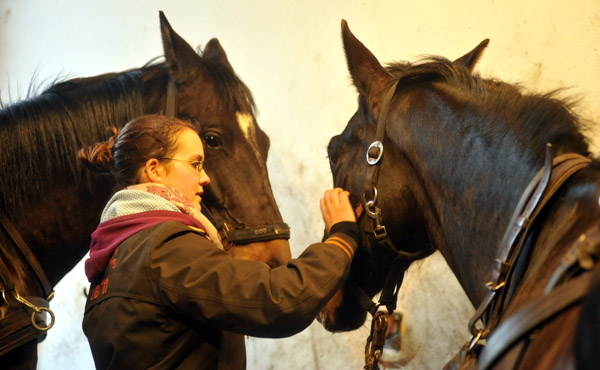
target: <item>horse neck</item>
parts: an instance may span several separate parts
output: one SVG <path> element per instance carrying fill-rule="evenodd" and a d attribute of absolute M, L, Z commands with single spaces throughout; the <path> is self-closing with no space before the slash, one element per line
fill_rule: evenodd
<path fill-rule="evenodd" d="M 501 240 L 522 192 L 538 169 L 535 165 L 522 162 L 516 153 L 504 149 L 470 152 L 462 150 L 459 145 L 454 147 L 450 146 L 443 152 L 432 152 L 431 148 L 427 148 L 428 153 L 413 161 L 421 183 L 418 193 L 422 194 L 420 203 L 424 205 L 424 218 L 430 239 L 442 254 L 472 303 L 476 305 L 482 300 L 486 290 L 485 283 L 488 278 Z"/>
<path fill-rule="evenodd" d="M 81 146 L 107 139 L 109 135 L 106 129 L 111 125 L 118 127 L 142 113 L 140 93 L 141 72 L 131 71 L 122 73 L 69 80 L 51 87 L 40 95 L 12 105 L 0 112 L 0 139 L 8 144 L 0 148 L 4 161 L 0 165 L 0 173 L 10 173 L 14 176 L 5 176 L 0 184 L 1 191 L 0 204 L 44 269 L 53 286 L 84 256 L 89 246 L 89 236 L 97 224 L 100 212 L 111 191 L 111 183 L 106 178 L 93 176 L 77 162 L 76 153 Z M 40 163 L 39 158 L 46 158 L 46 162 Z"/>

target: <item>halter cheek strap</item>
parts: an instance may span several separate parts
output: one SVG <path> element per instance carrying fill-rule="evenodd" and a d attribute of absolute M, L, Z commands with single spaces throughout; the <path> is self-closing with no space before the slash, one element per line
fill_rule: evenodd
<path fill-rule="evenodd" d="M 384 145 L 387 117 L 391 102 L 396 92 L 399 81 L 398 79 L 387 91 L 378 120 L 375 139 L 370 145 L 366 154 L 366 160 L 369 166 L 367 170 L 366 182 L 364 187 L 363 196 L 364 208 L 366 216 L 361 217 L 362 227 L 365 232 L 374 236 L 378 245 L 384 248 L 394 257 L 386 277 L 380 298 L 377 304 L 355 283 L 350 281 L 346 283 L 348 287 L 366 311 L 373 315 L 371 330 L 365 349 L 365 369 L 378 369 L 378 361 L 382 355 L 388 318 L 396 308 L 397 296 L 403 280 L 404 273 L 412 261 L 422 258 L 432 253 L 433 249 L 427 249 L 412 253 L 397 248 L 390 239 L 382 222 L 382 210 L 377 205 L 378 196 L 377 184 L 384 152 Z M 387 313 L 378 312 L 380 306 L 386 306 Z M 365 218 L 370 217 L 372 222 Z"/>

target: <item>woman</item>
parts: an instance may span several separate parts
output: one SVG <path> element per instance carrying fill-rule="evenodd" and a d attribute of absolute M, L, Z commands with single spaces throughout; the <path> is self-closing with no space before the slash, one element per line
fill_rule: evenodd
<path fill-rule="evenodd" d="M 95 171 L 111 171 L 122 189 L 113 196 L 104 209 L 100 224 L 92 236 L 89 259 L 85 262 L 86 274 L 91 283 L 83 324 L 97 368 L 217 369 L 221 352 L 223 331 L 262 337 L 280 337 L 292 335 L 307 327 L 347 276 L 352 257 L 357 247 L 358 229 L 348 193 L 338 189 L 327 190 L 321 201 L 321 209 L 329 237 L 323 242 L 309 246 L 299 258 L 293 259 L 286 265 L 271 269 L 264 263 L 234 259 L 222 250 L 215 227 L 199 212 L 203 188 L 211 181 L 203 168 L 204 154 L 201 141 L 191 124 L 177 119 L 160 116 L 145 116 L 130 122 L 109 140 L 81 150 L 79 157 Z"/>

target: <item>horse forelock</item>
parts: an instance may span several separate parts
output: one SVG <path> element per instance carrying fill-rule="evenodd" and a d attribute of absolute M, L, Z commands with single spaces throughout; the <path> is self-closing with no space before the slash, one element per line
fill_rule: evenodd
<path fill-rule="evenodd" d="M 107 128 L 113 125 L 118 127 L 142 113 L 141 86 L 141 71 L 132 70 L 118 74 L 109 74 L 90 78 L 74 79 L 56 83 L 38 95 L 5 107 L 0 113 L 0 172 L 3 176 L 0 186 L 0 207 L 9 214 L 25 202 L 35 201 L 44 195 L 48 189 L 49 179 L 61 177 L 61 181 L 91 187 L 91 178 L 81 167 L 75 156 L 79 148 L 107 138 Z"/>

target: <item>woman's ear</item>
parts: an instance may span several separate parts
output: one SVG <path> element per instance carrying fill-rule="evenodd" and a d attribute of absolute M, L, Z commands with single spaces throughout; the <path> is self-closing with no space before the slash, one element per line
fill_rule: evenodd
<path fill-rule="evenodd" d="M 146 182 L 161 183 L 161 178 L 160 176 L 162 171 L 162 167 L 157 159 L 153 158 L 147 161 L 145 166 L 144 171 L 143 177 L 145 177 Z"/>

